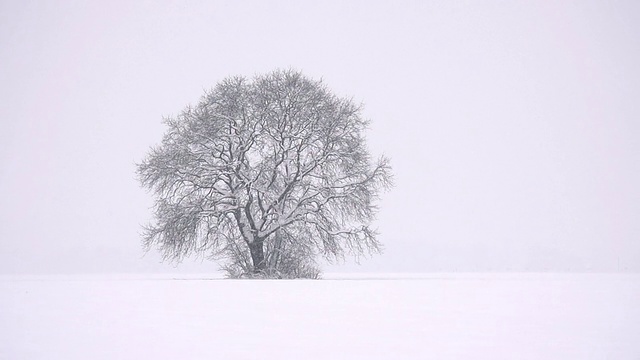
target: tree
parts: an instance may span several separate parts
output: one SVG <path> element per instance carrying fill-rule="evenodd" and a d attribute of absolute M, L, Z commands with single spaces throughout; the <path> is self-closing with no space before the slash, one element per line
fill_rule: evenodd
<path fill-rule="evenodd" d="M 177 116 L 164 119 L 168 128 L 159 146 L 153 148 L 137 169 L 142 186 L 152 191 L 155 196 L 154 222 L 145 228 L 143 244 L 147 250 L 157 246 L 165 258 L 179 261 L 192 253 L 207 254 L 216 259 L 225 260 L 228 273 L 233 276 L 252 274 L 273 277 L 295 277 L 316 272 L 315 259 L 321 255 L 328 259 L 341 259 L 346 254 L 355 255 L 379 252 L 381 245 L 369 225 L 374 216 L 380 191 L 391 186 L 391 169 L 387 158 L 381 156 L 375 163 L 367 151 L 364 135 L 368 123 L 361 115 L 361 107 L 351 100 L 333 95 L 321 81 L 312 80 L 293 70 L 279 70 L 250 79 L 238 76 L 225 79 L 205 94 L 197 105 L 188 107 Z"/>

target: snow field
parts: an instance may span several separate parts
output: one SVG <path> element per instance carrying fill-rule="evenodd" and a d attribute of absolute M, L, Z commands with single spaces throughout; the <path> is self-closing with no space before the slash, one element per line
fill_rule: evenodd
<path fill-rule="evenodd" d="M 394 359 L 640 359 L 640 275 L 603 274 L 573 275 L 527 274 L 493 275 L 489 274 L 437 275 L 419 276 L 370 276 L 358 279 L 307 280 L 291 281 L 167 279 L 149 278 L 1 278 L 0 286 L 0 359 Z"/>

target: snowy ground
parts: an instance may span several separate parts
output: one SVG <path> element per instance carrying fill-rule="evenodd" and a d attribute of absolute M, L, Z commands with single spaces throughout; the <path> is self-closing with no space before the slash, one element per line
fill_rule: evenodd
<path fill-rule="evenodd" d="M 388 275 L 328 275 L 329 279 L 314 281 L 201 280 L 196 276 L 0 277 L 0 359 L 380 359 L 640 359 L 640 274 L 458 274 Z"/>

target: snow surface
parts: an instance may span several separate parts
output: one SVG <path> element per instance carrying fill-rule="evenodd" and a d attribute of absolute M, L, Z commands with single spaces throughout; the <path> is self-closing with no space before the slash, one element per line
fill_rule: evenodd
<path fill-rule="evenodd" d="M 199 276 L 146 276 L 0 277 L 0 359 L 382 359 L 640 359 L 640 274 L 372 274 L 356 276 L 336 274 L 319 281 L 307 280 L 277 281 L 203 279 Z"/>

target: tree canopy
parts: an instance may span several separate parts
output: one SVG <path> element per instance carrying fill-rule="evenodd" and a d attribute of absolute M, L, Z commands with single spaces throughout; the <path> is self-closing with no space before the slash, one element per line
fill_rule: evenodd
<path fill-rule="evenodd" d="M 155 195 L 154 221 L 145 228 L 144 244 L 147 249 L 158 247 L 166 259 L 180 260 L 193 253 L 204 254 L 220 260 L 231 275 L 252 274 L 293 277 L 304 276 L 304 269 L 311 270 L 318 255 L 331 259 L 380 251 L 381 246 L 370 226 L 381 190 L 391 186 L 391 169 L 387 158 L 372 159 L 366 146 L 365 133 L 368 123 L 361 115 L 361 106 L 349 99 L 333 95 L 322 82 L 308 78 L 294 70 L 279 70 L 249 79 L 241 76 L 227 78 L 208 91 L 195 106 L 189 106 L 176 116 L 164 119 L 168 128 L 159 146 L 153 147 L 137 169 L 141 184 Z"/>

